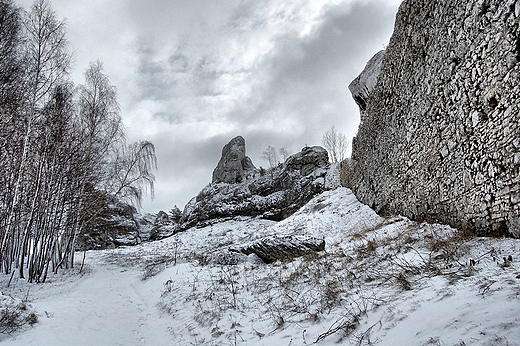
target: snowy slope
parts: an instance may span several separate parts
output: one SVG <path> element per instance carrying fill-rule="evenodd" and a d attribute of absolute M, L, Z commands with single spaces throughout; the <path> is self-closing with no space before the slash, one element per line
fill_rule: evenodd
<path fill-rule="evenodd" d="M 86 253 L 86 267 L 79 273 L 79 263 L 75 269 L 52 278 L 50 283 L 32 286 L 19 279 L 7 288 L 8 277 L 2 277 L 0 289 L 4 294 L 23 299 L 28 296 L 29 303 L 39 316 L 39 323 L 11 335 L 0 335 L 4 345 L 303 345 L 317 342 L 322 345 L 446 345 L 520 345 L 520 240 L 470 238 L 446 226 L 414 223 L 402 217 L 382 218 L 357 201 L 349 189 L 341 188 L 320 194 L 294 215 L 279 223 L 265 220 L 245 218 L 222 222 L 198 229 L 194 228 L 161 241 L 130 247 Z M 236 265 L 215 265 L 212 260 L 232 247 L 273 234 L 312 236 L 325 239 L 326 251 L 283 262 L 265 264 L 252 254 Z"/>

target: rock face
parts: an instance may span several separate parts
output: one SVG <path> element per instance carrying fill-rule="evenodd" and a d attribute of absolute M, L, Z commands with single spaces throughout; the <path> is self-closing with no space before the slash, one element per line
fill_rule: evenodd
<path fill-rule="evenodd" d="M 362 113 L 359 131 L 353 142 L 353 156 L 354 172 L 348 183 L 359 199 L 381 213 L 401 214 L 414 219 L 442 222 L 486 235 L 520 235 L 520 63 L 520 0 L 447 0 L 441 3 L 434 1 L 405 0 L 399 8 L 394 33 L 383 57 L 376 84 L 372 86 L 378 63 L 370 65 L 350 87 Z"/>
<path fill-rule="evenodd" d="M 181 213 L 177 207 L 174 207 L 169 214 L 163 211 L 160 211 L 156 214 L 152 214 L 148 213 L 144 214 L 135 214 L 134 218 L 137 222 L 139 226 L 139 234 L 143 242 L 144 241 L 153 241 L 163 239 L 173 235 L 179 231 L 179 226 L 178 224 Z"/>
<path fill-rule="evenodd" d="M 385 54 L 385 50 L 382 50 L 369 60 L 365 68 L 359 76 L 349 85 L 349 89 L 355 101 L 360 108 L 363 113 L 366 109 L 368 101 L 369 96 L 373 89 L 375 88 Z"/>
<path fill-rule="evenodd" d="M 103 199 L 105 205 L 103 209 L 89 222 L 85 232 L 79 235 L 76 242 L 76 250 L 80 251 L 87 250 L 113 248 L 119 246 L 137 245 L 142 241 L 139 232 L 139 226 L 133 217 L 136 213 L 136 209 L 128 204 L 118 201 L 114 198 L 100 194 L 98 199 Z"/>
<path fill-rule="evenodd" d="M 243 137 L 237 136 L 224 146 L 221 158 L 213 173 L 212 183 L 241 183 L 249 177 L 252 177 L 258 170 L 253 164 L 250 158 L 245 155 L 246 152 L 245 141 Z"/>
<path fill-rule="evenodd" d="M 186 205 L 180 222 L 182 230 L 198 225 L 204 225 L 212 220 L 240 216 L 256 216 L 279 221 L 289 216 L 296 211 L 313 197 L 325 190 L 325 179 L 329 167 L 328 154 L 326 150 L 320 147 L 305 147 L 301 152 L 289 157 L 285 163 L 274 169 L 249 180 L 237 183 L 228 183 L 222 182 L 210 184 Z"/>

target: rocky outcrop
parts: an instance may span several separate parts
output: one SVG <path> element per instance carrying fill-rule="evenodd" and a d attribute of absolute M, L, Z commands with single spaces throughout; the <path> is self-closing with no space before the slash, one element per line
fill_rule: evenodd
<path fill-rule="evenodd" d="M 241 253 L 247 255 L 254 254 L 260 258 L 265 263 L 271 263 L 280 260 L 288 260 L 315 252 L 324 251 L 325 247 L 325 240 L 312 237 L 298 236 L 270 236 L 241 246 L 231 247 L 230 252 Z"/>
<path fill-rule="evenodd" d="M 320 147 L 305 147 L 301 152 L 289 157 L 285 163 L 276 168 L 241 183 L 213 183 L 204 188 L 201 192 L 186 205 L 181 220 L 181 228 L 185 229 L 198 225 L 203 225 L 216 219 L 229 218 L 237 216 L 244 216 L 261 217 L 273 220 L 281 220 L 289 216 L 296 211 L 313 197 L 325 190 L 325 179 L 329 167 L 328 154 L 326 150 Z"/>
<path fill-rule="evenodd" d="M 88 222 L 84 232 L 78 235 L 76 242 L 76 250 L 87 250 L 113 248 L 119 246 L 138 245 L 141 241 L 139 230 L 139 226 L 134 217 L 136 214 L 136 209 L 132 206 L 100 193 L 98 197 L 104 205 L 98 213 Z"/>
<path fill-rule="evenodd" d="M 370 94 L 376 85 L 383 61 L 385 53 L 386 51 L 382 50 L 369 60 L 365 68 L 359 76 L 349 85 L 349 89 L 356 103 L 359 107 L 363 114 L 366 109 L 367 105 Z"/>
<path fill-rule="evenodd" d="M 170 212 L 169 214 L 163 211 L 160 211 L 156 214 L 143 214 L 145 215 L 138 214 L 134 216 L 139 226 L 140 236 L 143 241 L 153 241 L 163 239 L 173 235 L 179 231 L 179 222 L 181 214 L 180 210 L 175 206 Z"/>
<path fill-rule="evenodd" d="M 237 136 L 224 146 L 221 158 L 217 166 L 213 172 L 212 183 L 240 183 L 244 181 L 248 178 L 252 178 L 258 170 L 253 164 L 250 158 L 245 155 L 246 153 L 245 141 L 243 137 Z"/>
<path fill-rule="evenodd" d="M 173 235 L 179 231 L 179 226 L 178 224 L 174 224 L 164 225 L 160 224 L 162 225 L 157 225 L 152 228 L 150 232 L 149 237 L 147 240 L 152 241 L 160 240 L 166 238 L 167 238 Z"/>
<path fill-rule="evenodd" d="M 353 142 L 353 173 L 349 180 L 350 186 L 359 199 L 381 213 L 401 214 L 414 219 L 440 222 L 486 235 L 520 235 L 520 69 L 520 0 L 447 0 L 442 3 L 405 0 L 399 8 L 394 33 L 382 60 L 379 75 L 377 65 L 372 63 L 350 87 L 361 110 L 361 124 L 357 135 Z M 372 76 L 378 76 L 374 86 Z"/>

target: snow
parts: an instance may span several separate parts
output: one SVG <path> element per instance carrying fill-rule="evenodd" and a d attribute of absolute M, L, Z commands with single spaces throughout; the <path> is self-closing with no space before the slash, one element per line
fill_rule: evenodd
<path fill-rule="evenodd" d="M 291 217 L 279 223 L 246 217 L 214 223 L 202 228 L 193 228 L 169 238 L 132 247 L 87 252 L 85 266 L 80 272 L 82 253 L 78 253 L 76 268 L 58 273 L 46 284 L 30 285 L 23 280 L 14 280 L 8 288 L 9 275 L 0 277 L 0 288 L 4 295 L 26 300 L 39 317 L 38 323 L 10 335 L 0 335 L 0 341 L 6 345 L 303 345 L 317 342 L 322 345 L 520 345 L 520 241 L 513 239 L 467 238 L 447 226 L 415 223 L 403 217 L 383 218 L 358 201 L 349 189 L 339 188 L 319 195 Z M 253 254 L 234 265 L 216 265 L 210 259 L 228 250 L 271 235 L 315 237 L 326 241 L 326 251 L 288 261 L 263 264 Z"/>

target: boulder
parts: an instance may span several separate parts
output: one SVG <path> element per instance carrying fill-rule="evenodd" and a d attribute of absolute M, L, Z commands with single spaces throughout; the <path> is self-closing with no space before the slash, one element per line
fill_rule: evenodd
<path fill-rule="evenodd" d="M 254 254 L 258 256 L 265 263 L 271 263 L 280 260 L 288 260 L 315 252 L 324 251 L 325 247 L 325 243 L 324 239 L 319 239 L 314 237 L 300 236 L 270 236 L 241 246 L 229 248 L 231 252 L 240 253 L 247 255 Z"/>
<path fill-rule="evenodd" d="M 240 183 L 244 181 L 249 177 L 252 177 L 258 171 L 250 158 L 245 155 L 246 152 L 245 141 L 243 137 L 237 136 L 224 146 L 221 158 L 213 172 L 212 183 Z"/>
<path fill-rule="evenodd" d="M 385 55 L 385 51 L 383 50 L 372 57 L 368 62 L 366 66 L 360 75 L 356 79 L 352 81 L 349 87 L 352 96 L 362 112 L 366 110 L 368 99 L 372 91 L 375 87 L 379 76 Z"/>
<path fill-rule="evenodd" d="M 291 156 L 288 158 L 285 164 L 288 171 L 299 171 L 301 176 L 306 176 L 314 172 L 318 168 L 324 168 L 328 167 L 329 163 L 328 153 L 324 148 L 317 146 L 311 147 L 306 147 L 301 150 L 301 152 Z"/>

